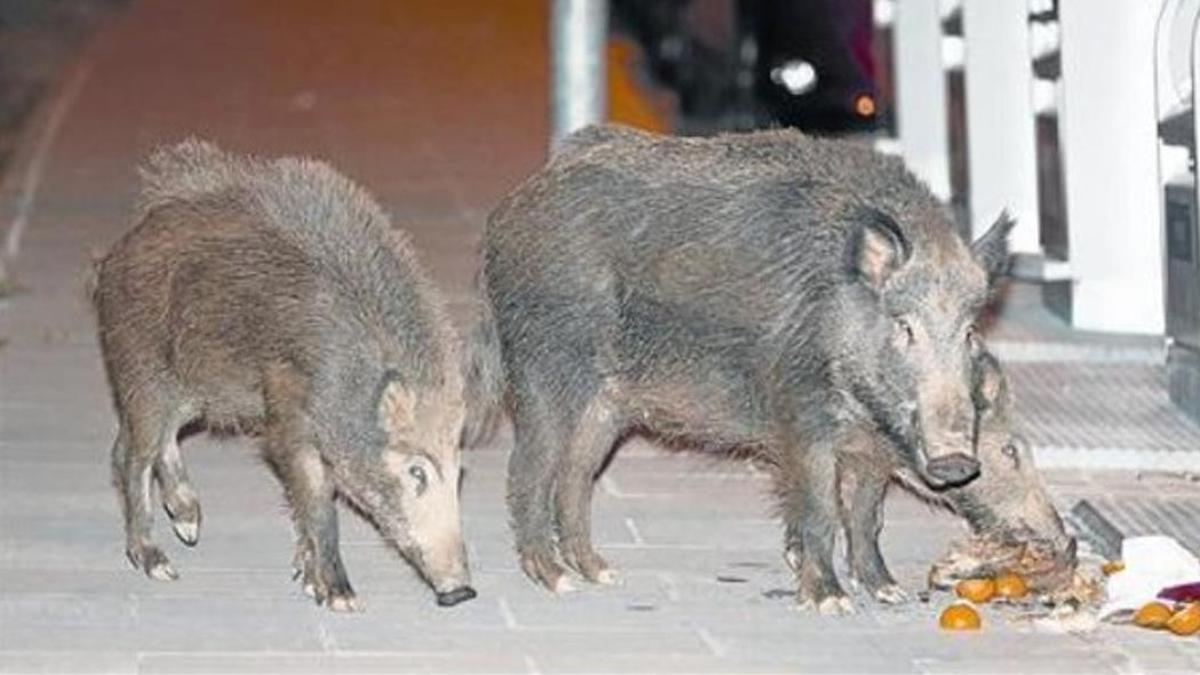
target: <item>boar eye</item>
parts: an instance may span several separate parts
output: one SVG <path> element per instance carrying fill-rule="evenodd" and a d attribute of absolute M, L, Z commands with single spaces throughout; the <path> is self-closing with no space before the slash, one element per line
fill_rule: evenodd
<path fill-rule="evenodd" d="M 416 481 L 417 485 L 416 491 L 418 495 L 422 494 L 426 489 L 428 481 L 427 474 L 423 468 L 419 466 L 413 466 L 409 468 L 409 475 Z"/>
<path fill-rule="evenodd" d="M 973 348 L 978 345 L 978 327 L 974 324 L 970 324 L 966 330 L 966 340 L 969 346 Z"/>
<path fill-rule="evenodd" d="M 907 347 L 912 345 L 914 341 L 914 334 L 912 326 L 906 318 L 895 318 L 895 328 L 898 341 L 902 346 Z"/>
<path fill-rule="evenodd" d="M 1004 445 L 1001 450 L 1002 454 L 1013 461 L 1014 465 L 1019 464 L 1018 448 L 1015 444 L 1010 442 Z"/>

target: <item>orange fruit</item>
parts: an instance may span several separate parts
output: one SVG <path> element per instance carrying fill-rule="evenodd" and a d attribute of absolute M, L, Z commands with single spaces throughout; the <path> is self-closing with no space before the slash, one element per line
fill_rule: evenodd
<path fill-rule="evenodd" d="M 1186 636 L 1193 635 L 1200 631 L 1200 603 L 1190 603 L 1176 613 L 1166 622 L 1166 626 L 1169 630 L 1177 635 Z"/>
<path fill-rule="evenodd" d="M 978 630 L 981 626 L 981 620 L 980 616 L 973 606 L 967 603 L 955 603 L 944 609 L 939 618 L 939 625 L 942 629 L 955 631 Z"/>
<path fill-rule="evenodd" d="M 1100 571 L 1104 573 L 1104 576 L 1109 577 L 1125 569 L 1125 564 L 1119 560 L 1109 560 L 1109 561 L 1100 566 Z"/>
<path fill-rule="evenodd" d="M 1023 598 L 1028 592 L 1028 588 L 1022 577 L 1010 572 L 1006 572 L 996 577 L 995 581 L 996 593 L 1000 597 L 1012 600 Z"/>
<path fill-rule="evenodd" d="M 955 587 L 956 594 L 960 597 L 975 603 L 985 603 L 993 597 L 996 593 L 996 582 L 991 579 L 984 578 L 980 579 L 967 579 L 959 581 Z"/>
<path fill-rule="evenodd" d="M 1154 629 L 1159 629 L 1164 628 L 1172 617 L 1172 611 L 1168 606 L 1160 602 L 1154 601 L 1146 604 L 1137 611 L 1133 618 L 1133 623 L 1142 627 Z"/>

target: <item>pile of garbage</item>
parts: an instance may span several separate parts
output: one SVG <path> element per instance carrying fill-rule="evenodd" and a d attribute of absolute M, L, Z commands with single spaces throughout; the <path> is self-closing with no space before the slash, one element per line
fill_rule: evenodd
<path fill-rule="evenodd" d="M 1156 535 L 1125 538 L 1122 542 L 1119 561 L 1081 555 L 1078 564 L 1069 568 L 1050 562 L 1057 559 L 1034 544 L 1006 545 L 976 537 L 954 544 L 948 553 L 931 567 L 928 584 L 932 590 L 952 591 L 958 598 L 939 614 L 939 625 L 945 630 L 977 630 L 983 626 L 979 608 L 992 602 L 1022 609 L 1012 620 L 1030 623 L 1035 629 L 1061 633 L 1089 632 L 1104 623 L 1125 624 L 1163 631 L 1186 637 L 1200 635 L 1200 560 L 1172 537 Z"/>

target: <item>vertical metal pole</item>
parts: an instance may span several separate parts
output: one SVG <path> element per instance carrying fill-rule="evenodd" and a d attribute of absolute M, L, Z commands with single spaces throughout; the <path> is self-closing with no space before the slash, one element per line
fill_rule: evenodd
<path fill-rule="evenodd" d="M 551 147 L 571 132 L 589 124 L 603 121 L 606 113 L 605 43 L 608 25 L 608 0 L 552 0 L 551 33 Z"/>

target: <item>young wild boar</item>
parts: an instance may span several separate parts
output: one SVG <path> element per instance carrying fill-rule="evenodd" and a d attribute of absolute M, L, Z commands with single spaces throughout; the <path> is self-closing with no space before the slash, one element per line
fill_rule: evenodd
<path fill-rule="evenodd" d="M 262 160 L 232 156 L 205 142 L 189 141 L 153 154 L 146 169 L 137 223 L 98 264 L 94 301 L 98 313 L 100 342 L 120 424 L 111 460 L 124 511 L 129 560 L 153 579 L 174 579 L 177 573 L 151 536 L 152 478 L 181 541 L 192 546 L 199 540 L 200 508 L 177 446 L 181 428 L 196 427 L 261 434 L 263 455 L 282 483 L 297 531 L 296 570 L 307 592 L 336 611 L 359 607 L 340 558 L 335 496 L 340 496 L 363 513 L 435 589 L 439 604 L 451 605 L 474 597 L 460 527 L 458 442 L 464 411 L 456 342 L 438 296 L 407 242 L 367 193 L 323 163 L 299 159 Z"/>
<path fill-rule="evenodd" d="M 788 549 L 799 562 L 799 600 L 832 612 L 848 604 L 832 564 L 839 515 L 836 475 L 837 448 L 866 426 L 890 438 L 900 460 L 933 486 L 963 483 L 975 475 L 970 362 L 982 347 L 972 322 L 988 299 L 991 279 L 1006 257 L 1007 218 L 972 246 L 965 245 L 936 199 L 900 162 L 854 143 L 809 138 L 795 131 L 773 131 L 704 139 L 669 138 L 613 127 L 592 127 L 569 137 L 557 157 L 505 198 L 491 215 L 483 242 L 482 313 L 469 360 L 467 444 L 481 436 L 504 398 L 511 404 L 516 442 L 509 464 L 509 508 L 521 565 L 528 575 L 553 590 L 570 586 L 560 561 L 591 581 L 605 581 L 613 574 L 590 542 L 590 504 L 594 478 L 620 437 L 632 430 L 715 448 L 753 448 L 772 464 Z"/>
<path fill-rule="evenodd" d="M 895 582 L 883 559 L 879 548 L 883 503 L 890 482 L 894 479 L 928 503 L 951 511 L 965 518 L 975 537 L 997 542 L 1002 550 L 1031 547 L 1050 552 L 1038 580 L 1069 579 L 1076 565 L 1075 540 L 1068 536 L 1025 443 L 1013 435 L 1011 415 L 1012 395 L 997 359 L 987 352 L 976 358 L 974 396 L 979 411 L 976 434 L 977 452 L 981 467 L 979 477 L 964 485 L 935 492 L 899 461 L 886 439 L 865 429 L 860 442 L 841 447 L 839 458 L 839 474 L 849 565 L 853 578 L 881 603 L 902 602 L 907 596 Z"/>

